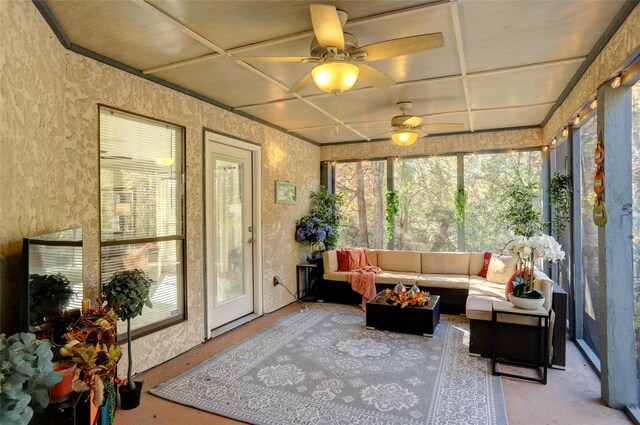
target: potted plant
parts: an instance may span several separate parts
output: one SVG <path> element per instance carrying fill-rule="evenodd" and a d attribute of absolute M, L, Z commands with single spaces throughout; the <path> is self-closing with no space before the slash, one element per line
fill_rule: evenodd
<path fill-rule="evenodd" d="M 128 360 L 127 385 L 120 386 L 119 390 L 121 398 L 121 407 L 126 410 L 136 408 L 139 404 L 142 387 L 142 382 L 134 382 L 132 378 L 132 349 L 130 320 L 142 314 L 144 306 L 153 307 L 149 298 L 150 288 L 153 282 L 142 270 L 134 269 L 115 273 L 111 280 L 102 287 L 102 295 L 116 314 L 120 320 L 127 320 L 127 342 Z"/>
<path fill-rule="evenodd" d="M 116 377 L 116 366 L 122 355 L 120 347 L 116 342 L 117 317 L 114 311 L 107 310 L 99 301 L 99 306 L 69 326 L 65 337 L 68 342 L 60 350 L 61 356 L 69 356 L 77 368 L 74 374 L 73 388 L 75 392 L 94 391 L 93 403 L 97 407 L 103 406 L 105 396 L 107 394 L 109 414 L 115 407 L 115 397 L 109 399 L 110 390 L 115 385 Z"/>
<path fill-rule="evenodd" d="M 301 218 L 296 227 L 295 240 L 303 244 L 310 246 L 311 253 L 307 260 L 312 263 L 325 250 L 336 249 L 339 236 L 339 228 L 344 219 L 344 215 L 339 211 L 343 201 L 340 195 L 330 193 L 325 186 L 321 186 L 319 192 L 311 192 L 312 209 L 310 214 Z"/>
<path fill-rule="evenodd" d="M 536 208 L 535 201 L 539 196 L 539 186 L 535 183 L 526 184 L 518 182 L 514 182 L 507 186 L 503 194 L 504 210 L 501 215 L 507 226 L 516 235 L 520 235 L 528 238 L 541 233 L 546 224 L 542 219 L 542 213 L 540 208 Z"/>
<path fill-rule="evenodd" d="M 37 340 L 33 333 L 19 333 L 6 338 L 4 334 L 0 335 L 0 398 L 0 423 L 7 425 L 27 425 L 33 416 L 34 409 L 44 409 L 49 403 L 49 397 L 48 390 L 63 379 L 58 373 L 54 372 L 52 362 L 53 354 L 49 340 Z"/>
<path fill-rule="evenodd" d="M 552 262 L 560 261 L 566 257 L 560 245 L 552 236 L 541 234 L 529 238 L 519 235 L 514 235 L 512 239 L 506 244 L 506 249 L 509 249 L 519 257 L 521 266 L 519 272 L 513 281 L 513 292 L 509 294 L 509 300 L 517 307 L 528 309 L 538 309 L 544 302 L 544 293 L 534 288 L 535 277 L 534 276 L 535 266 L 543 261 Z"/>
<path fill-rule="evenodd" d="M 71 284 L 66 277 L 59 273 L 55 275 L 51 274 L 47 275 L 30 274 L 29 279 L 29 294 L 30 320 L 30 324 L 39 324 L 61 313 L 68 305 L 71 298 L 74 293 L 71 287 Z"/>

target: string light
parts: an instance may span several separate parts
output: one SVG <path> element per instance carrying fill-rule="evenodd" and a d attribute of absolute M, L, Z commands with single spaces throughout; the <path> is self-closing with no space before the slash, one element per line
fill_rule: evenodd
<path fill-rule="evenodd" d="M 590 104 L 589 106 L 591 110 L 592 110 L 597 108 L 597 99 L 594 99 Z"/>
<path fill-rule="evenodd" d="M 554 137 L 552 140 L 551 144 L 552 146 L 556 144 L 557 142 L 557 137 Z"/>
<path fill-rule="evenodd" d="M 563 137 L 567 137 L 569 132 L 567 128 L 565 127 L 562 131 L 562 135 Z"/>
<path fill-rule="evenodd" d="M 578 125 L 580 122 L 580 117 L 578 116 L 576 116 L 573 121 L 573 125 Z"/>
<path fill-rule="evenodd" d="M 616 77 L 611 81 L 611 87 L 615 89 L 616 88 L 620 87 L 621 83 L 621 77 L 620 75 Z"/>

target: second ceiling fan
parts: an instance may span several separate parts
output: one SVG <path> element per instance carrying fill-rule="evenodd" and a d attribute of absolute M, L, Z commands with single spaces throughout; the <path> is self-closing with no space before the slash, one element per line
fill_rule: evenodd
<path fill-rule="evenodd" d="M 385 74 L 362 62 L 374 61 L 396 57 L 441 47 L 445 44 L 442 33 L 436 33 L 412 36 L 389 40 L 360 47 L 357 38 L 351 34 L 343 31 L 342 27 L 347 19 L 347 13 L 329 5 L 312 4 L 310 7 L 312 24 L 315 36 L 310 45 L 310 57 L 246 57 L 232 56 L 233 60 L 266 62 L 318 63 L 311 72 L 300 80 L 289 89 L 290 94 L 300 92 L 314 83 L 323 91 L 334 93 L 348 91 L 359 78 L 377 88 L 388 88 L 394 85 L 395 81 Z"/>

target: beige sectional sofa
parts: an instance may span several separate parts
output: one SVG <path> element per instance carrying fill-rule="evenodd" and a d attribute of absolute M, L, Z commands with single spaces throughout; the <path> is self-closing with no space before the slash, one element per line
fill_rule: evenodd
<path fill-rule="evenodd" d="M 483 269 L 484 253 L 478 252 L 424 252 L 377 250 L 370 250 L 370 257 L 372 264 L 382 269 L 382 273 L 376 276 L 377 291 L 394 286 L 399 282 L 408 285 L 416 284 L 422 289 L 441 297 L 441 312 L 447 314 L 466 314 L 471 326 L 470 352 L 483 355 L 490 354 L 490 327 L 493 300 L 505 300 L 505 285 L 488 281 L 477 274 Z M 319 299 L 332 302 L 356 303 L 362 298 L 352 291 L 348 282 L 349 271 L 338 271 L 337 251 L 333 250 L 323 253 L 323 278 L 319 290 Z M 545 302 L 544 307 L 547 311 L 556 310 L 552 315 L 558 316 L 554 330 L 554 351 L 557 344 L 558 355 L 554 363 L 564 367 L 564 345 L 566 329 L 566 293 L 551 281 L 545 273 L 537 270 L 535 287 L 545 293 Z M 500 317 L 500 340 L 513 338 L 520 343 L 515 344 L 517 353 L 502 353 L 511 357 L 524 357 L 520 351 L 526 353 L 534 349 L 536 341 L 533 329 L 537 319 L 527 318 L 519 318 L 505 315 Z M 532 345 L 522 344 L 522 335 L 527 339 L 532 339 Z"/>

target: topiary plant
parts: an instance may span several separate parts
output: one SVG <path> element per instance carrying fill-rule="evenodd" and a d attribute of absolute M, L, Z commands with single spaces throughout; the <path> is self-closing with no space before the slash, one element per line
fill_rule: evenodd
<path fill-rule="evenodd" d="M 6 338 L 4 334 L 0 334 L 0 423 L 7 425 L 27 425 L 33 416 L 34 408 L 39 409 L 47 407 L 49 400 L 48 390 L 63 379 L 60 375 L 53 371 L 52 358 L 53 354 L 49 340 L 37 340 L 33 333 L 19 333 Z"/>
<path fill-rule="evenodd" d="M 68 305 L 71 298 L 74 293 L 71 287 L 71 284 L 66 277 L 59 273 L 55 275 L 45 275 L 31 274 L 29 277 L 29 295 L 30 323 L 37 324 L 63 311 Z"/>
<path fill-rule="evenodd" d="M 110 281 L 102 286 L 102 296 L 117 315 L 119 319 L 127 322 L 128 370 L 127 374 L 128 386 L 133 391 L 136 387 L 132 378 L 132 352 L 130 320 L 142 314 L 144 306 L 153 307 L 149 297 L 149 292 L 153 280 L 147 277 L 143 271 L 138 269 L 128 270 L 115 273 Z"/>
<path fill-rule="evenodd" d="M 520 235 L 529 238 L 536 235 L 539 235 L 546 224 L 542 219 L 542 215 L 541 210 L 535 207 L 535 200 L 539 198 L 539 186 L 535 183 L 526 184 L 517 182 L 513 182 L 507 186 L 503 194 L 504 212 L 500 215 L 509 229 L 513 231 L 515 235 Z"/>

